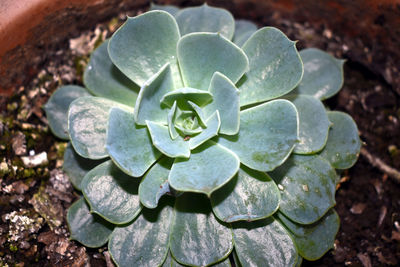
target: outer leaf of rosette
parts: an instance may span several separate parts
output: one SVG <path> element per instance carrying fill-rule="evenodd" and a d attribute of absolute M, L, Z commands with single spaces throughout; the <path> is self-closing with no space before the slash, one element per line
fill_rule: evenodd
<path fill-rule="evenodd" d="M 113 108 L 110 112 L 107 135 L 107 143 L 106 145 L 107 151 L 114 163 L 130 176 L 138 177 L 142 176 L 161 155 L 161 154 L 152 144 L 151 138 L 148 133 L 147 127 L 143 127 L 136 124 L 133 117 L 133 112 L 128 111 L 118 108 Z"/>
<path fill-rule="evenodd" d="M 60 86 L 54 93 L 53 93 L 44 107 L 51 131 L 59 138 L 66 140 L 70 139 L 69 138 L 68 131 L 68 109 L 70 104 L 76 99 L 80 97 L 86 96 L 90 96 L 90 94 L 85 88 L 78 86 L 72 85 Z"/>
<path fill-rule="evenodd" d="M 143 209 L 140 215 L 131 224 L 116 227 L 112 233 L 109 241 L 108 248 L 113 259 L 119 266 L 129 267 L 144 266 L 146 267 L 161 266 L 165 260 L 168 253 L 170 234 L 171 221 L 173 214 L 173 210 L 171 201 L 162 201 L 156 209 Z"/>
<path fill-rule="evenodd" d="M 175 122 L 177 115 L 177 106 L 176 101 L 175 101 L 172 107 L 168 113 L 167 118 L 168 124 L 168 128 L 170 135 L 170 136 L 173 140 L 177 138 L 179 135 L 175 128 Z"/>
<path fill-rule="evenodd" d="M 67 221 L 70 232 L 70 238 L 78 241 L 84 245 L 93 248 L 100 247 L 105 244 L 108 240 L 113 230 L 114 226 L 110 223 L 106 221 L 99 216 L 95 214 L 90 213 L 88 205 L 86 203 L 84 198 L 82 197 L 71 205 L 68 210 L 67 215 Z"/>
<path fill-rule="evenodd" d="M 105 147 L 107 136 L 106 132 L 107 128 L 107 124 L 109 116 L 109 112 L 112 107 L 121 107 L 119 108 L 129 109 L 129 107 L 114 101 L 99 97 L 88 96 L 86 97 L 81 97 L 73 101 L 70 105 L 68 113 L 68 127 L 70 139 L 75 151 L 82 157 L 93 159 L 99 159 L 106 158 L 108 154 Z"/>
<path fill-rule="evenodd" d="M 325 148 L 321 151 L 320 155 L 329 161 L 334 168 L 339 169 L 347 169 L 353 166 L 357 160 L 360 152 L 361 146 L 361 142 L 359 137 L 358 132 L 357 126 L 353 119 L 347 114 L 343 112 L 335 111 L 328 111 L 328 119 L 332 122 L 332 126 L 329 132 L 328 139 Z"/>
<path fill-rule="evenodd" d="M 197 32 L 206 32 L 219 33 L 228 39 L 232 39 L 235 30 L 235 26 L 234 19 L 230 12 L 226 10 L 221 8 L 211 7 L 206 4 L 201 5 L 203 6 L 194 7 L 190 7 L 182 9 L 177 13 L 175 17 L 177 22 L 179 26 L 180 32 L 183 36 L 190 33 Z"/>
<path fill-rule="evenodd" d="M 298 255 L 294 244 L 289 234 L 283 226 L 272 217 L 252 222 L 237 222 L 232 225 L 234 237 L 236 253 L 242 266 L 269 266 L 273 267 L 278 266 L 294 266 L 298 260 Z"/>
<path fill-rule="evenodd" d="M 205 129 L 203 129 L 203 131 L 197 135 L 189 139 L 189 146 L 191 150 L 195 149 L 196 148 L 210 139 L 217 135 L 219 131 L 221 123 L 219 114 L 218 109 L 216 112 L 207 119 L 206 124 L 209 126 Z"/>
<path fill-rule="evenodd" d="M 294 149 L 294 153 L 303 154 L 313 154 L 323 149 L 327 141 L 330 124 L 325 108 L 321 101 L 311 96 L 303 95 L 291 95 L 284 97 L 291 101 L 295 105 L 299 115 L 299 143 L 297 143 Z"/>
<path fill-rule="evenodd" d="M 140 204 L 138 192 L 139 180 L 129 176 L 122 172 L 118 167 L 114 165 L 112 161 L 108 160 L 87 173 L 82 183 L 82 190 L 85 197 L 91 208 L 91 212 L 99 215 L 108 221 L 114 224 L 122 224 L 127 223 L 134 219 L 140 212 L 142 208 L 141 204 Z"/>
<path fill-rule="evenodd" d="M 154 4 L 152 1 L 150 5 L 150 10 L 162 10 L 167 12 L 173 16 L 175 16 L 179 9 L 177 6 L 171 5 L 162 5 Z"/>
<path fill-rule="evenodd" d="M 169 174 L 173 161 L 171 158 L 165 157 L 152 166 L 150 170 L 146 174 L 141 182 L 139 186 L 139 197 L 142 204 L 147 208 L 153 209 L 157 207 L 160 198 L 165 194 L 171 191 L 169 186 L 168 179 Z"/>
<path fill-rule="evenodd" d="M 224 75 L 216 71 L 213 76 L 210 84 L 209 91 L 213 96 L 213 100 L 209 105 L 205 106 L 203 110 L 206 117 L 211 116 L 217 109 L 220 115 L 221 121 L 221 126 L 219 132 L 222 134 L 230 135 L 234 135 L 238 133 L 240 125 L 240 113 L 239 96 L 239 92 L 233 83 Z"/>
<path fill-rule="evenodd" d="M 343 65 L 345 61 L 337 59 L 327 53 L 315 48 L 308 48 L 299 52 L 304 65 L 304 75 L 301 82 L 298 86 L 292 93 L 295 94 L 301 94 L 310 95 L 322 100 L 329 98 L 336 94 L 341 88 L 343 84 Z"/>
<path fill-rule="evenodd" d="M 243 46 L 243 50 L 246 54 L 249 60 L 249 65 L 250 69 L 237 85 L 240 91 L 240 105 L 244 106 L 262 102 L 279 97 L 293 90 L 301 81 L 303 74 L 303 65 L 299 54 L 295 46 L 295 42 L 290 40 L 278 29 L 271 27 L 264 27 L 255 32 L 246 42 Z"/>
<path fill-rule="evenodd" d="M 223 187 L 213 193 L 211 197 L 211 201 L 214 213 L 220 220 L 230 223 L 236 221 L 253 221 L 269 217 L 279 209 L 280 193 L 278 188 L 274 181 L 265 173 L 252 170 L 242 165 L 237 175 Z"/>
<path fill-rule="evenodd" d="M 89 63 L 85 70 L 83 80 L 85 85 L 92 94 L 122 103 L 131 107 L 134 107 L 138 94 L 140 88 L 119 70 L 112 62 L 108 54 L 107 45 L 108 47 L 109 40 L 107 40 L 102 44 L 91 54 Z"/>
<path fill-rule="evenodd" d="M 154 75 L 147 81 L 143 85 L 141 89 L 135 106 L 134 113 L 134 118 L 136 123 L 140 125 L 146 125 L 146 120 L 148 120 L 165 124 L 167 123 L 167 117 L 166 115 L 167 111 L 166 106 L 161 104 L 160 102 L 164 95 L 171 92 L 175 89 L 172 75 L 170 65 L 166 64 Z"/>
<path fill-rule="evenodd" d="M 108 48 L 109 54 L 112 61 L 124 74 L 137 84 L 141 86 L 156 73 L 167 63 L 170 63 L 174 82 L 177 87 L 182 87 L 182 82 L 180 76 L 176 55 L 176 45 L 180 37 L 179 29 L 173 16 L 166 12 L 159 10 L 144 13 L 135 17 L 128 17 L 127 21 L 115 32 L 110 40 Z"/>
<path fill-rule="evenodd" d="M 257 31 L 258 27 L 253 22 L 245 20 L 235 20 L 235 31 L 233 39 L 233 42 L 239 46 L 240 47 L 248 40 L 253 33 Z"/>
<path fill-rule="evenodd" d="M 190 159 L 176 158 L 169 175 L 169 182 L 171 187 L 178 191 L 203 193 L 210 196 L 212 192 L 223 186 L 225 184 L 235 175 L 239 168 L 240 162 L 237 156 L 231 151 L 210 140 L 209 140 L 201 146 L 193 150 Z"/>
<path fill-rule="evenodd" d="M 92 169 L 103 162 L 102 160 L 92 160 L 84 158 L 78 155 L 74 150 L 71 144 L 72 143 L 68 143 L 64 153 L 64 160 L 63 169 L 67 174 L 71 182 L 76 189 L 82 190 L 81 183 L 85 175 Z"/>
<path fill-rule="evenodd" d="M 319 220 L 329 209 L 335 205 L 335 199 L 336 179 L 337 175 L 334 169 L 325 159 L 317 155 L 292 155 L 284 164 L 269 174 L 274 179 L 281 191 L 281 198 L 279 210 L 289 218 L 294 221 L 301 224 L 310 224 Z"/>
<path fill-rule="evenodd" d="M 196 194 L 186 193 L 176 199 L 174 210 L 174 216 L 172 222 L 170 240 L 170 249 L 173 256 L 179 263 L 191 266 L 208 266 L 218 262 L 226 258 L 231 252 L 233 248 L 233 238 L 231 230 L 229 226 L 216 220 L 212 212 L 208 199 L 204 195 Z"/>
<path fill-rule="evenodd" d="M 298 133 L 298 117 L 296 108 L 290 101 L 284 100 L 275 100 L 241 111 L 240 114 L 240 129 L 238 134 L 233 136 L 219 135 L 218 143 L 234 152 L 240 159 L 241 163 L 250 168 L 260 171 L 270 171 L 281 165 L 289 156 L 293 149 L 297 141 Z"/>
<path fill-rule="evenodd" d="M 216 33 L 191 33 L 181 38 L 178 43 L 177 52 L 179 63 L 181 70 L 182 76 L 185 86 L 191 87 L 203 90 L 208 90 L 211 79 L 214 73 L 218 71 L 226 76 L 234 83 L 238 81 L 248 69 L 249 62 L 245 53 L 238 47 L 220 34 Z"/>
<path fill-rule="evenodd" d="M 160 103 L 172 107 L 174 102 L 176 101 L 179 108 L 189 110 L 191 106 L 186 101 L 190 101 L 200 106 L 204 106 L 212 101 L 213 96 L 210 92 L 193 88 L 187 87 L 183 87 L 185 88 L 180 88 L 173 91 L 167 93 L 161 98 Z"/>
<path fill-rule="evenodd" d="M 160 267 L 183 267 L 186 265 L 182 265 L 175 260 L 172 256 L 171 253 L 168 253 L 167 257 L 162 266 Z M 215 264 L 211 265 L 213 267 L 232 267 L 231 262 L 230 264 L 230 259 L 229 257 L 224 260 Z"/>
<path fill-rule="evenodd" d="M 189 158 L 190 156 L 190 152 L 189 143 L 185 141 L 182 137 L 178 136 L 174 141 L 170 136 L 168 126 L 161 125 L 161 124 L 150 121 L 146 121 L 148 130 L 149 130 L 153 145 L 161 152 L 167 156 L 174 158 L 178 157 Z"/>
<path fill-rule="evenodd" d="M 300 225 L 290 220 L 281 213 L 277 213 L 279 219 L 288 230 L 294 241 L 297 249 L 300 255 L 307 260 L 313 261 L 322 257 L 329 249 L 333 248 L 336 235 L 339 229 L 340 223 L 339 217 L 333 208 L 323 217 L 323 218 L 311 225 Z"/>

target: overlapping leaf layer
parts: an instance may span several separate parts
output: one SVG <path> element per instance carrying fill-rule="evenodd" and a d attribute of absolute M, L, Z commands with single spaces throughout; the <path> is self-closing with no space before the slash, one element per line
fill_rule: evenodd
<path fill-rule="evenodd" d="M 60 87 L 45 106 L 50 125 L 56 136 L 72 141 L 66 150 L 64 167 L 74 185 L 84 196 L 69 209 L 68 220 L 72 238 L 90 247 L 102 246 L 108 241 L 109 252 L 118 266 L 204 266 L 213 265 L 230 266 L 228 257 L 235 247 L 235 259 L 245 266 L 293 266 L 300 263 L 302 258 L 313 260 L 322 256 L 332 245 L 340 222 L 333 208 L 337 176 L 336 169 L 351 168 L 358 156 L 360 145 L 356 125 L 347 114 L 326 110 L 321 101 L 335 94 L 342 87 L 342 62 L 319 50 L 309 49 L 298 52 L 295 46 L 281 31 L 271 27 L 258 28 L 253 23 L 241 20 L 235 21 L 227 10 L 206 6 L 182 9 L 174 7 L 153 5 L 151 11 L 130 19 L 93 53 L 84 76 L 84 84 L 88 87 L 68 86 Z"/>

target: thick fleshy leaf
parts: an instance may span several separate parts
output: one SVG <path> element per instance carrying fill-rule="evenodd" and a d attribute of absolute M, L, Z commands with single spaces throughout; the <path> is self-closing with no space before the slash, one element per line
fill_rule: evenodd
<path fill-rule="evenodd" d="M 166 94 L 162 98 L 160 102 L 168 106 L 172 107 L 173 103 L 176 101 L 179 108 L 184 109 L 190 109 L 191 106 L 186 101 L 190 101 L 200 106 L 203 106 L 207 104 L 212 101 L 213 96 L 210 92 L 197 89 L 193 88 L 186 87 L 184 88 L 180 88 Z"/>
<path fill-rule="evenodd" d="M 176 6 L 172 5 L 158 5 L 151 2 L 150 6 L 150 10 L 161 10 L 165 11 L 169 13 L 174 17 L 179 10 L 180 9 Z"/>
<path fill-rule="evenodd" d="M 240 47 L 247 41 L 254 32 L 256 32 L 258 27 L 253 22 L 245 20 L 235 20 L 235 31 L 233 39 L 233 42 L 239 46 Z"/>
<path fill-rule="evenodd" d="M 285 163 L 270 174 L 281 190 L 281 200 L 279 210 L 293 221 L 303 224 L 310 224 L 320 219 L 329 209 L 335 205 L 335 188 L 336 172 L 326 160 L 316 155 L 292 155 Z"/>
<path fill-rule="evenodd" d="M 107 137 L 106 132 L 110 109 L 113 107 L 119 107 L 128 108 L 128 107 L 117 102 L 106 99 L 105 98 L 88 96 L 79 98 L 72 102 L 70 105 L 68 113 L 68 128 L 71 142 L 76 152 L 83 157 L 93 159 L 99 159 L 106 158 L 108 155 L 105 146 Z"/>
<path fill-rule="evenodd" d="M 315 48 L 309 48 L 299 52 L 304 65 L 304 75 L 300 84 L 292 93 L 311 95 L 322 100 L 326 99 L 334 95 L 339 91 L 343 84 L 343 65 L 345 61 L 337 59 L 327 53 Z"/>
<path fill-rule="evenodd" d="M 197 32 L 206 32 L 219 33 L 228 39 L 232 39 L 234 33 L 235 27 L 234 19 L 230 12 L 224 9 L 213 7 L 208 6 L 206 3 L 201 6 L 197 7 L 191 7 L 182 9 L 177 13 L 175 17 L 177 22 L 179 26 L 180 32 L 182 36 L 190 33 Z"/>
<path fill-rule="evenodd" d="M 74 187 L 79 190 L 82 190 L 81 183 L 83 179 L 87 172 L 88 172 L 95 167 L 103 162 L 102 160 L 92 160 L 84 158 L 78 155 L 74 150 L 71 144 L 69 142 L 64 153 L 64 158 L 63 169 L 66 173 Z"/>
<path fill-rule="evenodd" d="M 196 148 L 207 141 L 208 140 L 217 135 L 221 125 L 219 113 L 217 110 L 212 116 L 210 116 L 206 122 L 207 128 L 205 129 L 199 134 L 189 139 L 189 146 L 191 150 L 195 149 Z"/>
<path fill-rule="evenodd" d="M 141 86 L 151 77 L 161 69 L 166 63 L 170 63 L 175 86 L 181 87 L 182 83 L 177 62 L 176 53 L 176 45 L 180 37 L 178 26 L 173 16 L 164 11 L 157 10 L 150 11 L 135 17 L 128 17 L 127 21 L 113 34 L 108 47 L 109 54 L 112 61 L 122 72 L 138 85 Z"/>
<path fill-rule="evenodd" d="M 329 119 L 333 124 L 329 132 L 328 139 L 325 148 L 321 151 L 320 155 L 325 158 L 331 163 L 334 168 L 339 169 L 347 169 L 353 166 L 357 160 L 360 152 L 361 144 L 360 138 L 359 138 L 357 126 L 352 118 L 347 114 L 342 112 L 334 111 L 328 111 L 327 114 Z"/>
<path fill-rule="evenodd" d="M 110 112 L 107 136 L 107 150 L 114 163 L 122 169 L 126 173 L 131 176 L 138 177 L 142 176 L 153 163 L 160 157 L 161 153 L 153 147 L 152 142 L 146 127 L 142 127 L 135 124 L 133 117 L 133 112 L 129 112 L 118 108 L 113 108 Z"/>
<path fill-rule="evenodd" d="M 168 255 L 165 261 L 162 266 L 163 267 L 184 267 L 184 265 L 179 264 L 181 263 L 176 262 L 174 258 L 172 257 L 171 253 L 168 253 Z M 229 257 L 224 260 L 218 263 L 211 265 L 213 267 L 229 267 L 233 266 L 231 265 Z"/>
<path fill-rule="evenodd" d="M 141 89 L 136 104 L 134 112 L 134 118 L 136 123 L 140 125 L 146 125 L 146 120 L 154 121 L 156 122 L 167 123 L 167 110 L 165 106 L 161 105 L 160 101 L 166 93 L 170 92 L 174 90 L 174 84 L 172 78 L 171 71 L 169 65 L 164 65 L 162 69 L 148 80 L 144 84 Z"/>
<path fill-rule="evenodd" d="M 138 192 L 139 180 L 131 177 L 122 172 L 111 160 L 110 160 L 103 163 L 87 173 L 81 185 L 83 193 L 91 208 L 91 212 L 99 215 L 108 221 L 114 224 L 120 224 L 127 223 L 134 219 L 143 208 L 140 204 Z"/>
<path fill-rule="evenodd" d="M 315 223 L 310 225 L 300 225 L 293 222 L 280 213 L 278 213 L 278 217 L 283 223 L 289 231 L 295 243 L 297 249 L 300 255 L 304 258 L 311 261 L 316 260 L 323 256 L 329 249 L 333 248 L 336 235 L 339 229 L 340 222 L 337 213 L 332 208 L 322 219 Z"/>
<path fill-rule="evenodd" d="M 244 110 L 240 114 L 240 129 L 238 134 L 233 136 L 220 136 L 218 143 L 232 150 L 240 159 L 241 163 L 253 169 L 260 171 L 270 171 L 283 163 L 290 154 L 294 147 L 297 140 L 298 126 L 297 122 L 298 118 L 297 112 L 295 106 L 290 102 L 286 100 L 276 100 Z"/>
<path fill-rule="evenodd" d="M 243 106 L 266 101 L 286 94 L 297 86 L 301 80 L 303 73 L 303 65 L 298 52 L 293 41 L 289 40 L 280 30 L 272 27 L 265 27 L 260 29 L 255 33 L 246 42 L 242 47 L 249 60 L 250 64 L 250 69 L 239 83 L 240 97 L 240 105 Z"/>
<path fill-rule="evenodd" d="M 179 157 L 190 158 L 190 152 L 189 143 L 181 137 L 176 138 L 175 140 L 171 139 L 169 132 L 168 127 L 151 121 L 146 121 L 150 134 L 152 141 L 154 146 L 164 154 L 169 157 L 176 158 L 174 157 Z"/>
<path fill-rule="evenodd" d="M 168 128 L 170 136 L 172 139 L 176 139 L 178 136 L 179 135 L 174 126 L 177 115 L 177 106 L 176 101 L 175 101 L 172 107 L 168 113 L 167 118 L 168 124 Z"/>
<path fill-rule="evenodd" d="M 142 204 L 146 207 L 152 209 L 157 207 L 159 200 L 162 196 L 170 191 L 168 180 L 168 176 L 173 162 L 173 159 L 167 157 L 162 159 L 151 167 L 149 171 L 145 176 L 141 182 L 139 186 L 139 197 Z"/>
<path fill-rule="evenodd" d="M 163 201 L 156 210 L 143 209 L 141 215 L 130 224 L 115 228 L 111 235 L 108 247 L 112 257 L 119 266 L 129 267 L 130 266 L 146 266 L 150 267 L 157 266 L 161 266 L 167 256 L 168 248 L 171 219 L 173 213 L 173 209 L 170 203 Z"/>
<path fill-rule="evenodd" d="M 213 96 L 213 101 L 204 108 L 204 113 L 207 118 L 209 116 L 217 110 L 218 110 L 220 115 L 221 121 L 220 133 L 229 135 L 233 135 L 238 133 L 240 124 L 240 113 L 239 96 L 239 92 L 235 86 L 227 77 L 220 73 L 216 72 L 213 76 L 210 84 L 209 91 Z"/>
<path fill-rule="evenodd" d="M 187 101 L 189 105 L 190 105 L 197 116 L 199 122 L 202 126 L 207 127 L 206 120 L 207 119 L 204 114 L 202 109 L 197 105 L 194 103 L 190 101 Z"/>
<path fill-rule="evenodd" d="M 67 215 L 67 222 L 69 227 L 70 233 L 70 238 L 78 241 L 84 245 L 88 247 L 100 247 L 105 244 L 108 240 L 113 230 L 114 226 L 97 215 L 90 213 L 89 208 L 85 201 L 83 197 L 82 197 L 71 205 L 68 210 Z"/>
<path fill-rule="evenodd" d="M 80 97 L 86 96 L 90 96 L 90 94 L 85 88 L 78 86 L 72 85 L 60 86 L 54 93 L 53 93 L 44 107 L 51 131 L 59 138 L 67 140 L 69 139 L 68 130 L 68 109 L 70 104 L 76 99 Z"/>
<path fill-rule="evenodd" d="M 233 224 L 233 229 L 235 245 L 235 249 L 240 262 L 244 266 L 269 266 L 273 267 L 278 266 L 293 266 L 297 263 L 298 255 L 295 246 L 287 231 L 275 220 L 271 217 L 266 219 L 253 222 L 241 222 Z"/>
<path fill-rule="evenodd" d="M 242 165 L 238 173 L 228 184 L 216 191 L 211 196 L 211 201 L 214 213 L 220 220 L 227 222 L 232 222 L 241 220 L 252 221 L 268 217 L 274 213 L 279 207 L 280 193 L 278 188 L 273 180 L 265 173 L 252 170 Z"/>
<path fill-rule="evenodd" d="M 299 115 L 299 143 L 297 143 L 294 149 L 294 153 L 303 154 L 313 154 L 323 149 L 327 141 L 330 124 L 324 105 L 317 99 L 311 96 L 303 95 L 294 95 L 286 97 L 289 100 L 295 105 Z"/>
<path fill-rule="evenodd" d="M 238 157 L 229 150 L 209 140 L 206 143 L 192 151 L 192 156 L 188 159 L 176 158 L 169 175 L 169 182 L 171 187 L 178 191 L 186 191 L 203 193 L 210 196 L 212 192 L 221 187 L 225 184 L 235 175 L 239 168 L 240 163 Z"/>
<path fill-rule="evenodd" d="M 181 38 L 178 43 L 177 52 L 183 80 L 186 86 L 204 90 L 208 90 L 209 85 L 213 74 L 217 71 L 222 73 L 229 78 L 232 82 L 236 83 L 248 69 L 249 62 L 244 52 L 238 47 L 221 35 L 216 33 L 192 33 Z"/>
<path fill-rule="evenodd" d="M 112 62 L 108 54 L 107 48 L 109 41 L 107 40 L 97 48 L 91 55 L 90 60 L 84 74 L 83 80 L 85 85 L 92 94 L 122 103 L 131 107 L 134 107 L 138 94 L 140 88 L 120 71 Z"/>
<path fill-rule="evenodd" d="M 203 195 L 187 193 L 177 198 L 174 210 L 174 217 L 172 221 L 170 243 L 170 249 L 173 256 L 176 260 L 182 264 L 193 266 L 206 266 L 217 262 L 227 257 L 233 249 L 233 240 L 231 230 L 228 226 L 217 221 L 213 215 L 211 209 L 208 199 Z"/>

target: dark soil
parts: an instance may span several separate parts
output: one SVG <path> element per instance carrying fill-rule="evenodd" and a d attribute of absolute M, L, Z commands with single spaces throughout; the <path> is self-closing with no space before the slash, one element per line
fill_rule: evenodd
<path fill-rule="evenodd" d="M 65 219 L 66 210 L 78 196 L 61 170 L 63 153 L 66 143 L 54 137 L 49 131 L 42 107 L 52 92 L 61 84 L 82 84 L 82 72 L 88 60 L 88 54 L 98 43 L 113 32 L 124 17 L 117 18 L 109 23 L 100 24 L 94 29 L 72 39 L 68 50 L 50 50 L 47 58 L 54 59 L 36 67 L 42 69 L 37 77 L 28 83 L 21 85 L 18 91 L 10 98 L 0 98 L 0 105 L 0 266 L 83 266 L 88 263 L 94 266 L 108 266 L 112 265 L 106 248 L 96 249 L 87 249 L 76 242 L 70 241 Z M 336 209 L 341 219 L 341 227 L 335 243 L 335 247 L 317 262 L 304 262 L 304 266 L 399 266 L 400 259 L 400 185 L 386 173 L 372 166 L 369 160 L 362 155 L 356 165 L 348 171 L 343 172 L 336 199 L 337 203 Z M 268 18 L 250 18 L 262 25 L 272 25 L 281 29 L 292 39 L 299 40 L 297 48 L 318 47 L 338 57 L 348 59 L 345 65 L 345 85 L 338 95 L 328 101 L 328 107 L 349 113 L 356 121 L 366 150 L 374 157 L 398 170 L 400 169 L 400 97 L 382 77 L 377 76 L 354 58 L 348 58 L 353 49 L 364 49 L 359 40 L 344 39 L 333 35 L 329 29 L 321 25 L 298 24 L 282 19 L 278 12 Z M 31 161 L 43 152 L 47 153 L 43 161 L 38 164 Z M 32 156 L 23 162 L 22 157 Z"/>

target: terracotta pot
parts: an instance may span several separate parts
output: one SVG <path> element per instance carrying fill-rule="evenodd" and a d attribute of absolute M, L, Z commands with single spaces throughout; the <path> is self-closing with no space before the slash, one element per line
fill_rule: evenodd
<path fill-rule="evenodd" d="M 40 71 L 40 66 L 46 59 L 46 51 L 58 47 L 67 47 L 67 39 L 73 36 L 78 36 L 80 31 L 91 28 L 97 23 L 108 19 L 122 11 L 150 5 L 149 1 L 141 0 L 1 0 L 0 13 L 0 95 L 11 95 L 15 89 Z M 243 17 L 260 21 L 263 17 L 272 16 L 278 12 L 281 16 L 301 23 L 306 21 L 320 25 L 324 24 L 331 29 L 334 35 L 344 36 L 361 40 L 359 46 L 347 55 L 353 60 L 361 62 L 373 71 L 382 76 L 400 93 L 400 22 L 400 4 L 398 0 L 359 0 L 355 1 L 339 0 L 328 0 L 324 1 L 306 0 L 261 1 L 257 0 L 210 0 L 208 4 L 224 7 Z M 198 5 L 204 1 L 166 0 L 157 2 L 163 4 L 188 5 Z M 365 57 L 365 49 L 372 50 L 372 57 Z"/>

